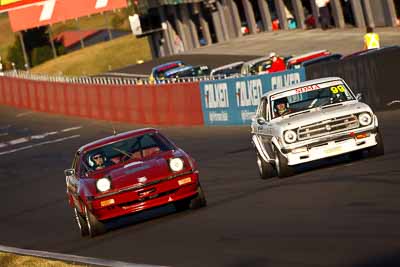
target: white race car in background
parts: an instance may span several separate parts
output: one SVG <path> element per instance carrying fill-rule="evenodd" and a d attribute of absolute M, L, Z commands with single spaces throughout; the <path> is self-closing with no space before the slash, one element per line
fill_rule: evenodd
<path fill-rule="evenodd" d="M 352 158 L 361 158 L 366 150 L 369 156 L 376 156 L 384 154 L 383 140 L 378 127 L 378 120 L 376 116 L 368 105 L 360 102 L 361 95 L 355 96 L 343 79 L 336 77 L 308 81 L 285 88 L 271 91 L 263 95 L 252 123 L 252 141 L 257 151 L 257 161 L 261 177 L 265 179 L 274 176 L 276 170 L 278 177 L 285 177 L 294 174 L 294 166 L 305 163 L 342 154 L 349 153 Z"/>

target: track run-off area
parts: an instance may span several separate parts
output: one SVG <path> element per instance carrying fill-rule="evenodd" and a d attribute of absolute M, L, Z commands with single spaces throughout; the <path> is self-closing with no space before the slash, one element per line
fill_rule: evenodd
<path fill-rule="evenodd" d="M 81 238 L 71 209 L 68 205 L 63 170 L 70 167 L 73 156 L 77 148 L 89 142 L 113 134 L 113 128 L 120 132 L 143 127 L 142 126 L 107 122 L 33 112 L 0 105 L 0 200 L 2 207 L 0 217 L 0 245 L 136 263 L 176 266 L 400 266 L 400 110 L 377 112 L 384 140 L 385 156 L 352 161 L 347 157 L 340 157 L 301 167 L 295 176 L 283 179 L 261 180 L 258 175 L 255 153 L 250 143 L 250 127 L 164 127 L 159 129 L 196 159 L 199 165 L 201 181 L 208 201 L 208 207 L 176 213 L 172 206 L 166 206 L 121 219 L 110 224 L 111 230 L 105 234 L 94 238 Z"/>

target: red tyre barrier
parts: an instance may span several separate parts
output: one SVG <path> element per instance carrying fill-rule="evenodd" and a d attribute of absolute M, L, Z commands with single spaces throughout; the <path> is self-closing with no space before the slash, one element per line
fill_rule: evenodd
<path fill-rule="evenodd" d="M 77 92 L 77 104 L 80 108 L 79 112 L 79 116 L 84 117 L 90 117 L 89 110 L 87 92 L 85 86 L 81 86 L 79 91 L 78 89 Z"/>
<path fill-rule="evenodd" d="M 141 124 L 166 125 L 203 125 L 203 117 L 201 105 L 199 83 L 189 83 L 154 85 L 104 85 L 61 83 L 56 83 L 37 81 L 6 77 L 0 77 L 0 104 L 4 104 L 19 107 L 27 108 L 38 111 L 99 119 L 111 121 L 117 121 Z"/>
<path fill-rule="evenodd" d="M 38 110 L 44 112 L 48 112 L 48 104 L 46 91 L 46 83 L 42 82 L 38 82 L 37 84 L 36 82 L 36 89 L 38 104 Z"/>
<path fill-rule="evenodd" d="M 56 84 L 54 83 L 47 83 L 46 90 L 47 97 L 48 103 L 48 112 L 53 113 L 57 113 L 56 96 Z"/>
<path fill-rule="evenodd" d="M 21 79 L 17 82 L 19 82 L 21 98 L 21 106 L 24 108 L 28 108 L 29 106 L 29 97 L 27 83 L 23 80 Z"/>
<path fill-rule="evenodd" d="M 12 104 L 17 107 L 20 107 L 20 98 L 19 87 L 19 83 L 17 82 L 18 83 L 13 83 L 12 86 Z"/>
<path fill-rule="evenodd" d="M 33 110 L 38 110 L 38 105 L 37 100 L 38 100 L 36 92 L 36 82 L 30 82 L 32 83 L 28 83 L 28 93 L 30 101 L 30 105 L 29 108 Z"/>
<path fill-rule="evenodd" d="M 11 103 L 12 97 L 12 91 L 11 89 L 12 83 L 8 83 L 8 85 L 7 83 L 4 89 L 5 93 L 5 103 L 9 105 L 12 105 L 12 101 Z"/>

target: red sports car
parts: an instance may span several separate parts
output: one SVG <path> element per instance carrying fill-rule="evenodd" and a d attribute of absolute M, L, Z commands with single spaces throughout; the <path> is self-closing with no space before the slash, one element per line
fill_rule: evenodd
<path fill-rule="evenodd" d="M 194 159 L 155 129 L 140 129 L 119 134 L 95 141 L 79 148 L 72 163 L 72 168 L 65 171 L 67 190 L 70 205 L 74 210 L 76 220 L 82 236 L 88 235 L 92 237 L 106 231 L 105 221 L 121 216 L 138 212 L 155 207 L 171 203 L 179 210 L 187 208 L 198 208 L 206 205 L 206 200 L 199 181 L 199 172 Z"/>

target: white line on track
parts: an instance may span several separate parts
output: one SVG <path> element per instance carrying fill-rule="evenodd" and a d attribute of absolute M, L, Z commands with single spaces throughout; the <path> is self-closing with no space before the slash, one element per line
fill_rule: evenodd
<path fill-rule="evenodd" d="M 67 128 L 60 131 L 63 132 L 67 132 L 80 129 L 83 127 L 81 126 L 77 126 L 75 127 Z"/>
<path fill-rule="evenodd" d="M 21 117 L 29 115 L 35 113 L 31 111 L 27 111 L 29 112 L 25 112 L 17 114 L 16 117 Z"/>
<path fill-rule="evenodd" d="M 77 138 L 81 136 L 79 135 L 75 135 L 66 137 L 62 138 L 59 138 L 54 140 L 48 141 L 43 142 L 27 146 L 14 149 L 2 152 L 0 152 L 0 156 L 3 155 L 10 154 L 16 152 L 33 148 L 49 144 L 61 142 L 67 140 Z"/>
<path fill-rule="evenodd" d="M 109 260 L 94 258 L 58 253 L 43 251 L 23 249 L 11 247 L 8 247 L 0 245 L 0 251 L 17 254 L 32 256 L 44 258 L 71 262 L 83 264 L 87 264 L 99 266 L 127 267 L 161 267 L 161 266 L 141 264 Z"/>
<path fill-rule="evenodd" d="M 52 131 L 54 132 L 50 132 L 38 135 L 34 135 L 29 138 L 31 139 L 42 139 L 48 136 L 57 134 L 60 132 L 56 131 Z"/>
<path fill-rule="evenodd" d="M 4 136 L 7 136 L 9 134 L 7 133 L 2 133 L 1 132 L 0 137 Z"/>
<path fill-rule="evenodd" d="M 48 135 L 46 132 L 45 134 L 37 135 L 35 135 L 31 136 L 32 141 L 33 140 L 42 139 L 48 136 Z"/>
<path fill-rule="evenodd" d="M 48 136 L 56 135 L 56 134 L 68 132 L 80 129 L 83 127 L 81 126 L 77 126 L 75 127 L 67 128 L 60 131 L 55 131 L 49 132 L 42 134 L 34 135 L 20 138 L 9 141 L 8 142 L 0 143 L 0 148 L 7 147 L 5 146 L 10 146 L 19 144 L 34 140 L 37 140 L 46 138 Z"/>
<path fill-rule="evenodd" d="M 27 142 L 31 139 L 24 137 L 23 138 L 19 138 L 8 142 L 9 145 L 15 145 Z"/>

